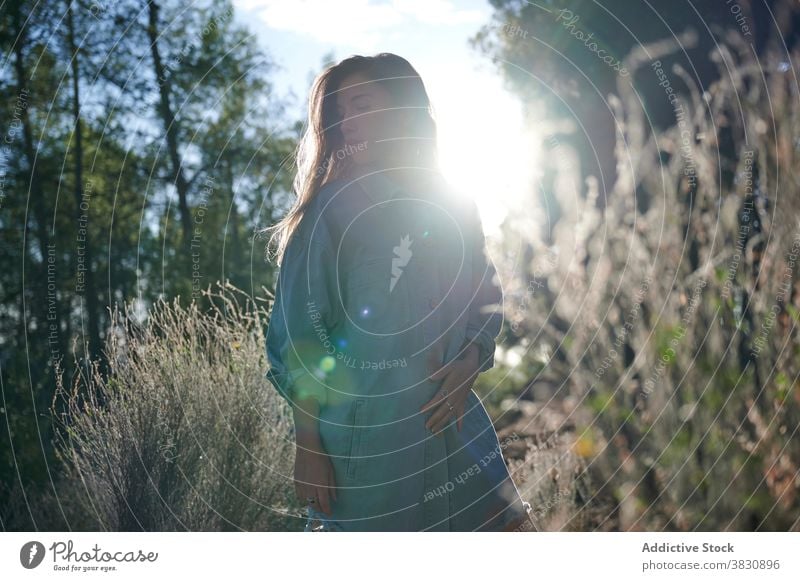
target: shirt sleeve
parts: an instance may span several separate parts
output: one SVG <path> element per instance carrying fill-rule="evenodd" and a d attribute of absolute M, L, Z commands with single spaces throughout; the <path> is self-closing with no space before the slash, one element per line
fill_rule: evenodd
<path fill-rule="evenodd" d="M 466 340 L 475 343 L 479 349 L 480 372 L 486 371 L 494 367 L 496 340 L 501 330 L 504 317 L 502 309 L 503 297 L 502 290 L 494 281 L 497 275 L 493 262 L 488 255 L 482 225 L 477 207 L 473 200 L 470 223 L 471 231 L 469 235 L 473 282 L 473 297 L 470 304 L 466 332 Z"/>
<path fill-rule="evenodd" d="M 265 375 L 281 395 L 292 405 L 298 398 L 313 397 L 317 399 L 321 408 L 327 404 L 327 370 L 331 368 L 331 357 L 335 357 L 331 332 L 338 324 L 340 314 L 338 289 L 331 241 L 323 227 L 316 227 L 312 236 L 297 231 L 287 245 L 278 274 L 274 298 L 266 332 L 266 350 L 269 367 Z"/>

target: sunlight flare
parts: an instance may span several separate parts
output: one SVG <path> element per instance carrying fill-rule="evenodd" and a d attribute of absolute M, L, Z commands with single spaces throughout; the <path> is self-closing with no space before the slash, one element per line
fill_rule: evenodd
<path fill-rule="evenodd" d="M 450 183 L 465 195 L 473 197 L 478 205 L 487 234 L 496 230 L 509 212 L 524 205 L 530 199 L 533 180 L 537 172 L 541 138 L 525 128 L 520 103 L 489 78 L 482 82 L 476 82 L 476 76 L 461 84 L 448 77 L 443 83 L 432 83 L 431 90 L 438 128 L 440 163 L 442 171 Z"/>

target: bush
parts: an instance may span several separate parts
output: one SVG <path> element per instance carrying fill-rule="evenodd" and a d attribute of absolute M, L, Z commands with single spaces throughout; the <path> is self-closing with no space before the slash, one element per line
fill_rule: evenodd
<path fill-rule="evenodd" d="M 688 98 L 680 97 L 681 122 L 663 132 L 652 128 L 629 83 L 619 82 L 620 99 L 611 99 L 619 125 L 616 146 L 619 178 L 604 204 L 597 204 L 597 185 L 590 180 L 586 198 L 556 191 L 556 198 L 571 204 L 545 240 L 534 241 L 531 268 L 535 269 L 536 293 L 530 293 L 518 333 L 537 349 L 536 358 L 547 363 L 535 381 L 554 384 L 579 432 L 575 450 L 586 458 L 595 482 L 602 484 L 593 495 L 614 499 L 619 529 L 631 530 L 789 530 L 799 525 L 800 411 L 800 342 L 797 331 L 800 295 L 797 291 L 800 250 L 800 179 L 794 168 L 800 167 L 800 103 L 794 75 L 800 56 L 761 55 L 758 63 L 751 50 L 732 35 L 715 56 L 723 78 L 702 93 L 679 67 L 665 72 L 675 85 L 689 86 Z M 625 62 L 647 66 L 640 74 L 658 81 L 649 64 L 667 44 L 633 55 Z"/>
<path fill-rule="evenodd" d="M 125 304 L 123 316 L 116 309 L 112 314 L 112 330 L 106 344 L 109 372 L 101 373 L 96 363 L 76 380 L 69 394 L 60 382 L 56 398 L 62 402 L 59 425 L 58 453 L 65 465 L 65 476 L 57 488 L 59 495 L 70 500 L 61 503 L 68 523 L 92 530 L 135 531 L 301 530 L 301 523 L 291 513 L 293 506 L 291 417 L 288 407 L 264 377 L 265 361 L 264 339 L 261 324 L 266 313 L 247 299 L 243 308 L 234 299 L 234 293 L 245 295 L 230 285 L 217 295 L 206 291 L 212 307 L 202 314 L 194 301 L 184 310 L 176 299 L 172 304 L 161 301 L 152 307 L 144 324 L 138 324 L 134 303 Z"/>

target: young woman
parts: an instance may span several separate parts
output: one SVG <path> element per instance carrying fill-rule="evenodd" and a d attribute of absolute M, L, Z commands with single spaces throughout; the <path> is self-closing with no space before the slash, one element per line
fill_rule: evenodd
<path fill-rule="evenodd" d="M 494 366 L 495 339 L 501 328 L 502 291 L 494 284 L 495 269 L 485 254 L 483 233 L 475 202 L 453 193 L 436 168 L 436 127 L 425 88 L 417 72 L 403 57 L 383 52 L 373 57 L 352 56 L 325 70 L 314 82 L 309 100 L 309 127 L 298 148 L 297 203 L 275 227 L 270 243 L 277 240 L 278 279 L 266 339 L 269 367 L 266 376 L 293 407 L 296 440 L 295 491 L 307 508 L 306 531 L 494 531 L 531 529 L 530 504 L 522 501 L 506 467 L 496 432 L 472 386 L 478 374 Z"/>

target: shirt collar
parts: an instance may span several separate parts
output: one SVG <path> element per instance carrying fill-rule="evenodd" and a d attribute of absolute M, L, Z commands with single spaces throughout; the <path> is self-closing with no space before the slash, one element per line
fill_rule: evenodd
<path fill-rule="evenodd" d="M 360 172 L 360 177 L 355 178 L 353 181 L 361 186 L 367 195 L 374 203 L 378 203 L 388 201 L 400 196 L 411 191 L 407 187 L 392 179 L 393 170 L 389 169 L 385 169 L 374 163 L 371 163 L 363 166 Z M 426 182 L 412 189 L 415 191 L 425 191 L 432 185 Z M 441 176 L 438 175 L 433 178 L 433 183 L 441 185 Z"/>
<path fill-rule="evenodd" d="M 390 200 L 397 196 L 404 191 L 403 187 L 396 181 L 389 177 L 389 171 L 380 168 L 374 165 L 370 165 L 364 168 L 363 174 L 354 181 L 362 187 L 362 188 L 368 196 L 374 203 L 378 203 Z"/>

